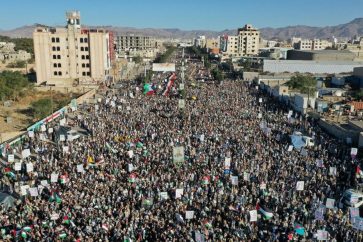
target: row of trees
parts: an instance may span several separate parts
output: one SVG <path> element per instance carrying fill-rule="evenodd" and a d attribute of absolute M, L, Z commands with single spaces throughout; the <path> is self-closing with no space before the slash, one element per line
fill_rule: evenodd
<path fill-rule="evenodd" d="M 31 103 L 31 107 L 30 109 L 33 116 L 36 120 L 42 119 L 53 113 L 54 111 L 59 109 L 67 105 L 69 101 L 69 98 L 53 99 L 48 98 L 44 98 L 38 100 Z"/>

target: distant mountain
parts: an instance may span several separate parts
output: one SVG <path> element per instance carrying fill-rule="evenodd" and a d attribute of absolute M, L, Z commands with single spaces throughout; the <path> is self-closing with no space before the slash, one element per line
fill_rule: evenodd
<path fill-rule="evenodd" d="M 319 27 L 313 27 L 300 25 L 296 26 L 291 26 L 280 28 L 260 28 L 261 34 L 264 39 L 278 39 L 285 40 L 295 36 L 295 37 L 310 38 L 320 38 L 324 39 L 334 37 L 349 38 L 355 35 L 363 36 L 363 18 L 357 18 L 348 23 L 335 26 Z M 203 34 L 207 37 L 216 37 L 224 34 L 231 35 L 235 35 L 237 31 L 236 29 L 230 30 L 227 29 L 222 31 L 196 30 L 182 30 L 175 28 L 166 29 L 146 28 L 120 27 L 118 26 L 88 26 L 91 28 L 103 28 L 111 30 L 119 34 L 136 34 L 145 35 L 162 38 L 170 38 L 191 39 Z M 36 27 L 41 24 L 35 24 L 33 25 L 25 26 L 10 30 L 0 30 L 0 35 L 3 35 L 11 37 L 32 37 L 32 33 Z"/>
<path fill-rule="evenodd" d="M 352 21 L 348 23 L 335 26 L 320 27 L 300 26 L 291 26 L 280 28 L 260 28 L 261 34 L 265 39 L 271 39 L 275 38 L 280 39 L 287 39 L 293 37 L 314 38 L 318 38 L 325 39 L 334 37 L 349 38 L 356 35 L 363 36 L 363 18 L 357 18 Z"/>

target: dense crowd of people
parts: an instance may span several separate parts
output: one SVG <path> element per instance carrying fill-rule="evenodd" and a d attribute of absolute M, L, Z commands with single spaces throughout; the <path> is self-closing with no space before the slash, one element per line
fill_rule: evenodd
<path fill-rule="evenodd" d="M 67 124 L 87 133 L 73 140 L 61 140 L 59 120 L 46 125 L 46 131 L 38 130 L 33 137 L 28 137 L 19 145 L 7 149 L 3 161 L 12 153 L 20 160 L 22 150 L 29 148 L 31 155 L 23 160 L 21 170 L 15 171 L 13 165 L 3 162 L 3 171 L 0 176 L 2 188 L 17 198 L 12 208 L 3 206 L 0 215 L 1 238 L 6 241 L 225 241 L 278 241 L 299 240 L 312 241 L 317 239 L 318 230 L 328 231 L 328 241 L 362 241 L 362 234 L 352 227 L 348 211 L 338 207 L 337 202 L 345 190 L 356 186 L 354 168 L 348 147 L 324 133 L 314 120 L 294 113 L 288 117 L 289 107 L 282 105 L 250 83 L 227 80 L 219 84 L 204 83 L 187 87 L 185 108 L 179 108 L 177 97 L 156 95 L 150 96 L 143 95 L 141 86 L 129 85 L 118 91 L 107 90 L 92 103 L 79 106 L 77 113 L 66 114 Z M 303 150 L 289 149 L 291 143 L 289 137 L 296 130 L 303 131 L 314 138 L 315 146 Z M 174 162 L 173 151 L 175 147 L 184 147 L 184 158 L 182 162 Z M 330 209 L 325 207 L 327 198 L 335 199 L 337 207 Z M 315 212 L 321 208 L 323 212 L 322 218 L 317 218 Z M 298 181 L 304 181 L 303 189 L 296 189 Z M 297 226 L 303 230 L 303 234 L 297 232 Z M 336 167 L 336 172 L 332 173 L 330 167 Z M 33 163 L 33 169 L 29 169 L 28 163 Z M 257 219 L 254 213 L 257 209 Z"/>

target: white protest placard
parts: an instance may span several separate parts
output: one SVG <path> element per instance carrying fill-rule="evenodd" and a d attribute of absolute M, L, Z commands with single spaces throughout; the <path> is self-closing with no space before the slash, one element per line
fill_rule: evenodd
<path fill-rule="evenodd" d="M 28 135 L 30 138 L 34 137 L 34 131 L 28 131 Z"/>
<path fill-rule="evenodd" d="M 259 103 L 262 103 L 263 101 L 263 99 L 261 98 L 259 98 Z"/>
<path fill-rule="evenodd" d="M 78 166 L 77 164 L 77 172 L 81 173 L 85 172 L 84 169 L 83 164 L 79 164 Z"/>
<path fill-rule="evenodd" d="M 248 172 L 244 172 L 244 178 L 243 176 L 244 181 L 249 181 L 250 179 L 250 174 Z"/>
<path fill-rule="evenodd" d="M 63 146 L 63 150 L 62 148 L 63 152 L 64 153 L 69 153 L 69 146 Z"/>
<path fill-rule="evenodd" d="M 95 106 L 95 110 L 98 111 L 99 109 L 99 105 L 96 104 Z"/>
<path fill-rule="evenodd" d="M 15 158 L 14 154 L 9 154 L 8 157 L 8 162 L 14 162 Z"/>
<path fill-rule="evenodd" d="M 231 176 L 231 179 L 232 185 L 238 185 L 238 176 Z"/>
<path fill-rule="evenodd" d="M 22 197 L 23 196 L 27 195 L 27 190 L 31 187 L 28 185 L 24 185 L 20 187 L 21 193 Z"/>
<path fill-rule="evenodd" d="M 200 136 L 200 141 L 203 142 L 204 142 L 205 135 L 203 134 L 201 135 Z"/>
<path fill-rule="evenodd" d="M 129 163 L 128 166 L 128 172 L 132 172 L 134 169 L 134 167 L 132 163 Z"/>
<path fill-rule="evenodd" d="M 180 109 L 184 109 L 185 107 L 185 100 L 183 99 L 179 99 L 178 102 L 178 106 Z"/>
<path fill-rule="evenodd" d="M 62 135 L 62 133 L 59 137 L 60 142 L 61 141 L 65 141 L 65 135 Z"/>
<path fill-rule="evenodd" d="M 16 162 L 14 165 L 14 170 L 16 171 L 20 171 L 21 169 L 22 163 L 20 162 Z"/>
<path fill-rule="evenodd" d="M 329 170 L 329 175 L 336 176 L 337 172 L 336 167 L 330 167 Z"/>
<path fill-rule="evenodd" d="M 53 131 L 53 128 L 49 128 L 48 131 L 49 134 L 53 133 L 54 129 Z"/>
<path fill-rule="evenodd" d="M 38 196 L 38 188 L 36 187 L 31 187 L 33 188 L 29 188 L 30 195 L 34 197 Z"/>
<path fill-rule="evenodd" d="M 257 220 L 257 210 L 251 210 L 250 212 L 249 210 L 250 218 L 250 222 L 256 222 Z"/>
<path fill-rule="evenodd" d="M 262 117 L 262 113 L 258 113 L 258 118 L 261 119 Z"/>
<path fill-rule="evenodd" d="M 41 125 L 41 131 L 44 132 L 46 131 L 46 126 L 45 125 Z"/>
<path fill-rule="evenodd" d="M 324 230 L 317 230 L 317 240 L 328 240 L 328 232 Z"/>
<path fill-rule="evenodd" d="M 255 87 L 257 91 L 259 88 L 260 87 L 256 85 Z"/>
<path fill-rule="evenodd" d="M 226 157 L 224 163 L 224 167 L 225 169 L 229 169 L 231 165 L 231 158 L 230 157 Z"/>
<path fill-rule="evenodd" d="M 131 109 L 130 105 L 129 107 L 128 105 L 126 108 L 127 111 L 130 111 Z"/>
<path fill-rule="evenodd" d="M 116 103 L 113 101 L 111 101 L 111 106 L 114 107 L 116 106 Z"/>
<path fill-rule="evenodd" d="M 55 183 L 58 182 L 58 174 L 56 173 L 52 173 L 51 176 L 51 183 Z"/>
<path fill-rule="evenodd" d="M 66 119 L 64 118 L 60 120 L 59 123 L 62 127 L 63 126 L 66 124 Z"/>
<path fill-rule="evenodd" d="M 134 154 L 133 150 L 129 150 L 128 152 L 127 150 L 127 153 L 130 159 L 131 158 L 132 158 Z"/>
<path fill-rule="evenodd" d="M 322 207 L 320 207 L 315 211 L 314 216 L 315 214 L 315 220 L 324 221 L 324 209 L 326 208 Z"/>
<path fill-rule="evenodd" d="M 179 90 L 184 90 L 184 85 L 185 84 L 181 83 L 179 85 Z"/>
<path fill-rule="evenodd" d="M 288 150 L 290 153 L 293 149 L 293 145 L 289 145 Z"/>
<path fill-rule="evenodd" d="M 183 188 L 179 189 L 176 189 L 175 194 L 175 198 L 177 199 L 182 197 L 183 193 Z"/>
<path fill-rule="evenodd" d="M 304 181 L 298 181 L 296 185 L 296 190 L 299 191 L 303 191 L 304 189 Z"/>
<path fill-rule="evenodd" d="M 173 150 L 173 160 L 175 163 L 179 163 L 184 162 L 184 147 L 182 146 L 177 146 L 179 147 L 174 147 Z"/>
<path fill-rule="evenodd" d="M 188 209 L 185 213 L 185 218 L 188 219 L 193 219 L 194 217 L 194 211 L 188 211 Z"/>
<path fill-rule="evenodd" d="M 31 152 L 30 154 L 30 149 L 24 149 L 22 152 L 22 158 L 24 159 L 30 156 Z"/>
<path fill-rule="evenodd" d="M 168 193 L 166 192 L 160 192 L 160 198 L 164 200 L 167 200 L 168 198 Z"/>
<path fill-rule="evenodd" d="M 27 172 L 32 172 L 34 169 L 33 163 L 29 162 L 31 163 L 27 163 L 26 166 Z"/>
<path fill-rule="evenodd" d="M 334 207 L 335 201 L 335 199 L 327 198 L 326 204 L 326 208 L 333 209 L 334 209 L 335 205 Z"/>
<path fill-rule="evenodd" d="M 60 214 L 54 213 L 50 216 L 51 221 L 52 220 L 58 220 L 60 216 L 58 215 Z"/>
<path fill-rule="evenodd" d="M 49 185 L 47 180 L 41 180 L 41 185 L 45 187 L 48 187 Z"/>
<path fill-rule="evenodd" d="M 351 153 L 350 151 L 351 156 L 356 156 L 358 152 L 358 149 L 356 148 L 351 148 Z"/>

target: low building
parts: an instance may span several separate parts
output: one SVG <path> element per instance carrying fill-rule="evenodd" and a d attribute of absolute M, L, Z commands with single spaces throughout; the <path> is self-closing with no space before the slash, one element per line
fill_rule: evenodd
<path fill-rule="evenodd" d="M 206 37 L 204 36 L 198 36 L 194 41 L 194 46 L 201 48 L 205 48 L 206 46 Z"/>
<path fill-rule="evenodd" d="M 305 60 L 326 61 L 354 61 L 355 59 L 355 54 L 349 51 L 345 50 L 339 50 L 341 51 L 335 50 L 288 50 L 287 53 L 287 59 L 290 60 Z"/>
<path fill-rule="evenodd" d="M 324 74 L 331 74 L 348 73 L 352 72 L 355 67 L 363 66 L 363 62 L 347 61 L 326 61 L 304 60 L 263 60 L 263 72 L 278 73 L 285 73 L 283 72 L 293 73 L 297 72 L 301 73 Z"/>
<path fill-rule="evenodd" d="M 0 61 L 4 61 L 5 62 L 10 63 L 18 61 L 26 61 L 32 58 L 31 54 L 23 50 L 21 50 L 15 51 L 15 44 L 10 42 L 0 42 Z"/>
<path fill-rule="evenodd" d="M 300 50 L 323 50 L 329 47 L 333 47 L 333 43 L 329 41 L 325 40 L 315 39 L 295 39 L 292 41 L 294 41 L 293 45 L 295 49 Z"/>

